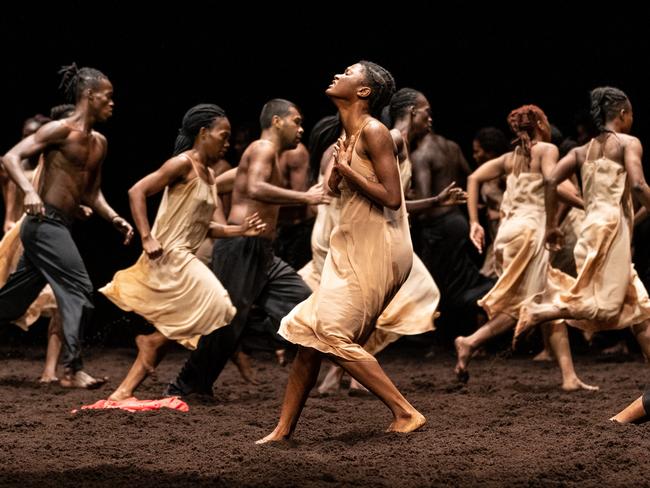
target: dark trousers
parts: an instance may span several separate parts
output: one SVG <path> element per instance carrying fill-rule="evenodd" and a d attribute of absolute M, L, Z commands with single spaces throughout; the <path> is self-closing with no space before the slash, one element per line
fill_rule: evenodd
<path fill-rule="evenodd" d="M 54 207 L 47 205 L 45 217 L 26 216 L 21 226 L 20 235 L 24 250 L 16 271 L 10 275 L 6 284 L 0 291 L 0 323 L 10 323 L 22 316 L 47 283 L 52 286 L 62 318 L 65 345 L 62 364 L 74 372 L 82 368 L 81 351 L 81 336 L 84 325 L 93 309 L 92 298 L 92 284 L 78 250 L 69 231 L 70 219 Z"/>
<path fill-rule="evenodd" d="M 456 308 L 477 307 L 476 302 L 494 285 L 494 281 L 481 275 L 478 268 L 471 258 L 468 249 L 469 224 L 460 211 L 454 210 L 419 225 L 417 253 L 431 274 L 441 291 L 441 301 L 444 308 Z"/>
<path fill-rule="evenodd" d="M 643 394 L 642 398 L 642 402 L 646 415 L 646 417 L 650 417 L 650 389 Z"/>
<path fill-rule="evenodd" d="M 255 304 L 267 313 L 273 324 L 275 333 L 281 319 L 312 293 L 293 268 L 273 254 L 271 240 L 257 237 L 240 237 L 220 240 L 215 243 L 213 251 L 213 271 L 228 292 L 237 312 L 231 323 L 201 338 L 196 350 L 192 352 L 176 380 L 174 385 L 183 393 L 193 393 L 212 394 L 212 387 L 228 360 L 236 350 L 249 321 L 251 307 Z"/>

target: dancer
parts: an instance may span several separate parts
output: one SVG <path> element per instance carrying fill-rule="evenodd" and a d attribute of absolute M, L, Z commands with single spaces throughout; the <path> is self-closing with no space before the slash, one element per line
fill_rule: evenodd
<path fill-rule="evenodd" d="M 400 393 L 373 357 L 362 346 L 375 328 L 376 321 L 406 279 L 411 269 L 413 253 L 395 149 L 389 130 L 375 118 L 389 101 L 395 89 L 393 76 L 382 67 L 367 61 L 360 61 L 336 76 L 326 92 L 338 108 L 345 132 L 350 137 L 345 141 L 340 140 L 335 153 L 335 161 L 328 183 L 331 190 L 341 194 L 342 204 L 340 222 L 332 234 L 319 289 L 293 310 L 281 323 L 280 334 L 291 342 L 298 344 L 298 351 L 293 363 L 278 424 L 272 433 L 257 442 L 264 443 L 286 439 L 292 435 L 309 392 L 316 382 L 323 354 L 327 355 L 384 402 L 394 415 L 388 431 L 411 432 L 423 426 L 426 420 Z"/>
<path fill-rule="evenodd" d="M 188 348 L 195 349 L 200 337 L 228 324 L 236 312 L 227 292 L 211 271 L 194 254 L 209 232 L 215 238 L 258 235 L 266 229 L 256 213 L 245 218 L 242 225 L 227 225 L 218 203 L 214 174 L 211 168 L 227 150 L 230 133 L 230 124 L 224 111 L 216 105 L 199 104 L 186 111 L 176 142 L 173 156 L 156 171 L 144 177 L 128 191 L 134 220 L 141 238 L 144 252 L 132 267 L 117 272 L 112 281 L 99 290 L 123 310 L 136 312 L 153 324 L 157 331 L 147 335 L 139 335 L 136 339 L 138 355 L 129 373 L 108 400 L 120 401 L 132 397 L 134 391 L 147 375 L 152 373 L 164 355 L 165 347 L 175 341 Z M 148 224 L 146 198 L 165 190 L 153 228 Z"/>
<path fill-rule="evenodd" d="M 283 189 L 278 160 L 283 153 L 298 146 L 302 133 L 302 117 L 297 107 L 287 100 L 273 99 L 265 104 L 260 115 L 261 138 L 247 147 L 237 169 L 232 196 L 232 205 L 228 220 L 232 224 L 242 224 L 246 216 L 256 211 L 267 225 L 259 236 L 217 240 L 213 252 L 213 271 L 228 292 L 237 311 L 229 327 L 221 328 L 202 338 L 174 382 L 167 387 L 166 394 L 185 396 L 192 394 L 212 396 L 214 384 L 228 360 L 238 348 L 244 331 L 249 325 L 250 312 L 253 305 L 258 305 L 270 318 L 271 333 L 276 333 L 279 322 L 293 307 L 308 296 L 311 292 L 293 268 L 274 255 L 272 247 L 275 236 L 279 209 L 283 205 L 304 204 L 315 205 L 329 201 L 321 185 L 315 185 L 305 192 Z"/>
<path fill-rule="evenodd" d="M 364 349 L 373 356 L 404 335 L 416 335 L 434 330 L 434 318 L 440 315 L 436 312 L 440 298 L 440 293 L 433 279 L 420 259 L 414 253 L 412 269 L 407 279 L 390 303 L 377 320 L 376 327 L 364 345 Z M 388 107 L 386 124 L 394 127 L 390 132 L 397 149 L 401 183 L 405 194 L 410 187 L 411 179 L 411 163 L 408 149 L 410 141 L 429 128 L 431 124 L 431 119 L 428 113 L 422 110 L 420 92 L 410 88 L 402 88 L 394 94 Z M 465 193 L 453 183 L 436 196 L 426 199 L 405 201 L 407 211 L 412 214 L 424 211 L 433 206 L 450 206 L 465 203 L 466 199 Z M 336 392 L 340 387 L 343 371 L 340 367 L 333 365 L 318 388 L 320 394 Z M 325 216 L 318 222 L 330 222 L 338 226 L 340 213 L 335 210 L 332 216 Z M 364 389 L 354 378 L 350 386 L 350 391 Z M 322 252 L 324 246 L 318 246 L 313 251 L 314 255 Z M 325 212 L 333 208 L 331 204 L 322 208 Z M 329 249 L 329 235 L 324 241 Z M 313 262 L 324 263 L 324 257 Z M 318 268 L 319 275 L 323 270 Z M 312 265 L 312 273 L 316 266 Z"/>
<path fill-rule="evenodd" d="M 48 384 L 59 381 L 56 371 L 59 357 L 62 347 L 62 328 L 60 312 L 57 310 L 56 303 L 52 289 L 48 283 L 23 315 L 12 322 L 25 331 L 41 316 L 50 317 L 47 334 L 47 345 L 44 369 L 39 379 L 39 383 Z M 0 287 L 6 283 L 8 277 L 16 268 L 23 251 L 20 239 L 20 226 L 23 213 L 23 200 L 24 196 L 12 181 L 8 180 L 3 193 L 6 212 L 5 217 L 5 234 L 0 242 Z M 42 168 L 37 166 L 41 157 L 37 154 L 20 162 L 25 174 L 34 187 L 38 189 L 37 174 L 41 172 Z M 43 125 L 51 120 L 39 114 L 26 120 L 23 126 L 23 139 L 34 133 Z"/>
<path fill-rule="evenodd" d="M 519 315 L 522 302 L 545 288 L 549 254 L 544 245 L 543 224 L 544 220 L 543 189 L 544 178 L 549 176 L 557 160 L 557 148 L 550 142 L 550 126 L 545 114 L 538 106 L 526 105 L 512 111 L 508 117 L 508 123 L 517 137 L 515 150 L 482 164 L 468 179 L 468 208 L 470 216 L 470 239 L 481 253 L 484 243 L 484 231 L 478 221 L 478 192 L 480 183 L 491 180 L 505 174 L 507 178 L 506 192 L 503 198 L 501 210 L 503 216 L 494 243 L 497 270 L 500 276 L 494 287 L 478 302 L 486 311 L 490 320 L 468 337 L 459 336 L 455 340 L 458 359 L 455 371 L 461 381 L 468 381 L 467 367 L 474 351 L 488 340 L 513 328 Z M 557 359 L 562 373 L 562 386 L 563 390 L 597 389 L 582 382 L 575 373 L 571 356 L 565 323 L 558 322 L 551 324 L 550 343 Z M 567 200 L 578 207 L 582 202 L 575 195 L 575 190 L 567 183 L 564 193 Z"/>
<path fill-rule="evenodd" d="M 573 277 L 554 269 L 550 269 L 548 283 L 545 289 L 530 297 L 523 306 L 516 329 L 516 336 L 537 323 L 559 319 L 569 319 L 570 325 L 589 331 L 618 329 L 630 326 L 646 357 L 650 357 L 650 339 L 648 326 L 650 317 L 650 299 L 631 262 L 630 238 L 633 216 L 631 192 L 648 209 L 650 205 L 650 189 L 645 180 L 641 163 L 642 147 L 639 140 L 629 134 L 633 121 L 632 105 L 624 92 L 614 87 L 599 87 L 591 91 L 591 114 L 600 134 L 586 144 L 572 150 L 560 161 L 546 180 L 546 241 L 553 251 L 561 247 L 561 236 L 556 215 L 558 186 L 579 168 L 581 173 L 586 214 L 574 253 L 578 277 Z"/>
<path fill-rule="evenodd" d="M 84 203 L 124 235 L 124 243 L 128 244 L 134 234 L 131 225 L 109 206 L 100 190 L 101 168 L 107 149 L 106 137 L 92 129 L 95 123 L 106 121 L 112 114 L 114 103 L 112 99 L 113 87 L 106 75 L 93 68 L 78 68 L 74 64 L 61 70 L 66 95 L 75 101 L 75 112 L 68 118 L 46 124 L 35 133 L 21 141 L 4 156 L 4 164 L 10 176 L 25 195 L 24 207 L 27 214 L 19 229 L 24 251 L 17 268 L 0 291 L 0 323 L 11 322 L 22 316 L 47 283 L 51 285 L 62 316 L 65 345 L 63 361 L 64 375 L 60 382 L 63 386 L 92 388 L 101 385 L 105 380 L 95 378 L 84 372 L 81 357 L 81 331 L 92 309 L 92 284 L 69 230 L 80 204 Z M 44 153 L 44 171 L 38 191 L 32 185 L 20 166 L 21 160 L 40 153 Z"/>

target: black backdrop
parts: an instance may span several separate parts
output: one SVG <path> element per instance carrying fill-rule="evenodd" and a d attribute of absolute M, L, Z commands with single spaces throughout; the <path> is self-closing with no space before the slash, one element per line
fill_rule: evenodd
<path fill-rule="evenodd" d="M 537 5 L 521 4 L 505 10 L 458 1 L 454 5 L 399 2 L 380 11 L 375 3 L 305 3 L 277 8 L 236 5 L 237 12 L 218 2 L 182 2 L 163 8 L 157 4 L 134 6 L 74 1 L 62 6 L 32 4 L 27 7 L 12 7 L 0 17 L 0 51 L 2 71 L 0 82 L 0 153 L 6 152 L 19 138 L 21 123 L 27 117 L 63 102 L 58 86 L 57 68 L 72 61 L 103 70 L 114 83 L 116 105 L 113 118 L 98 129 L 108 136 L 109 150 L 104 169 L 103 190 L 112 206 L 130 218 L 126 191 L 135 181 L 162 163 L 170 154 L 183 112 L 197 102 L 215 102 L 226 109 L 234 125 L 255 124 L 260 108 L 269 98 L 284 97 L 296 102 L 303 110 L 307 130 L 321 117 L 334 111 L 323 92 L 334 74 L 363 57 L 383 65 L 393 72 L 399 87 L 410 86 L 425 92 L 432 104 L 435 130 L 459 142 L 470 160 L 471 139 L 477 128 L 491 124 L 505 129 L 507 111 L 524 103 L 538 103 L 567 136 L 572 134 L 575 114 L 588 108 L 588 89 L 608 83 L 626 90 L 635 107 L 635 134 L 648 143 L 648 58 L 647 11 L 628 11 L 622 2 L 601 8 L 573 6 L 569 15 L 566 4 L 546 4 L 543 14 L 533 10 Z M 115 270 L 132 264 L 141 250 L 138 238 L 126 249 L 108 223 L 95 218 L 76 227 L 75 234 L 96 287 L 108 281 Z M 100 298 L 94 326 L 96 332 L 120 314 Z"/>

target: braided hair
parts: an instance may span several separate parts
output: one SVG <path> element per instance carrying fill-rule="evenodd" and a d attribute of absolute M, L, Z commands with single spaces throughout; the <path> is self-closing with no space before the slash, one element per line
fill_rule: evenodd
<path fill-rule="evenodd" d="M 373 117 L 380 118 L 382 110 L 390 101 L 396 89 L 395 81 L 392 75 L 389 71 L 375 63 L 366 60 L 362 60 L 358 62 L 363 66 L 365 73 L 365 81 L 371 90 L 370 96 L 368 97 L 369 111 Z"/>
<path fill-rule="evenodd" d="M 591 116 L 595 125 L 600 133 L 610 131 L 604 127 L 606 123 L 616 117 L 620 110 L 626 108 L 630 101 L 624 92 L 617 88 L 608 86 L 594 88 L 590 93 L 591 103 Z"/>
<path fill-rule="evenodd" d="M 530 156 L 531 148 L 533 144 L 532 140 L 538 127 L 538 121 L 548 125 L 548 120 L 545 114 L 540 108 L 535 105 L 525 105 L 512 111 L 508 116 L 507 120 L 510 127 L 517 137 L 511 142 L 521 147 L 526 156 Z M 547 138 L 550 139 L 550 132 Z"/>
<path fill-rule="evenodd" d="M 226 114 L 224 110 L 218 106 L 213 104 L 198 104 L 187 111 L 184 116 L 182 121 L 182 125 L 178 132 L 174 147 L 173 154 L 175 156 L 193 147 L 195 139 L 201 128 L 210 128 L 218 118 L 225 118 Z"/>
<path fill-rule="evenodd" d="M 61 67 L 58 73 L 62 75 L 62 79 L 58 89 L 63 89 L 64 95 L 67 100 L 72 103 L 76 103 L 81 97 L 84 90 L 88 88 L 95 89 L 101 80 L 108 80 L 107 76 L 97 69 L 86 67 L 79 69 L 74 61 L 71 65 Z"/>

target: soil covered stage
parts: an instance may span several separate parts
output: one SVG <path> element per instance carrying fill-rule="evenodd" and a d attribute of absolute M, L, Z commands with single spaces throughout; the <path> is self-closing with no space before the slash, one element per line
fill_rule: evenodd
<path fill-rule="evenodd" d="M 231 486 L 649 486 L 650 425 L 615 425 L 606 420 L 643 392 L 649 371 L 639 356 L 611 357 L 576 357 L 576 368 L 584 381 L 601 386 L 601 391 L 568 393 L 559 390 L 560 374 L 554 363 L 533 362 L 529 356 L 477 358 L 471 365 L 471 378 L 467 387 L 456 383 L 452 370 L 455 361 L 449 350 L 425 357 L 426 348 L 399 344 L 380 355 L 380 360 L 403 393 L 429 419 L 422 431 L 407 435 L 383 433 L 391 420 L 388 410 L 373 396 L 348 396 L 347 389 L 332 397 L 310 397 L 292 443 L 258 446 L 253 442 L 271 431 L 277 419 L 288 372 L 262 353 L 254 356 L 260 386 L 245 384 L 231 363 L 215 386 L 215 403 L 190 403 L 189 413 L 166 410 L 132 413 L 117 410 L 70 412 L 74 409 L 108 396 L 134 360 L 135 349 L 86 349 L 85 354 L 88 371 L 111 377 L 108 385 L 96 391 L 67 391 L 58 386 L 40 386 L 37 381 L 43 359 L 42 349 L 2 346 L 0 374 L 0 486 L 17 486 Z M 176 349 L 160 366 L 157 379 L 148 379 L 138 393 L 138 398 L 159 398 L 164 383 L 176 373 L 188 352 Z"/>

